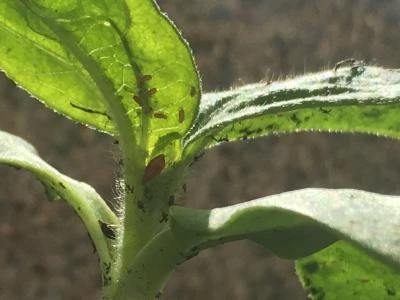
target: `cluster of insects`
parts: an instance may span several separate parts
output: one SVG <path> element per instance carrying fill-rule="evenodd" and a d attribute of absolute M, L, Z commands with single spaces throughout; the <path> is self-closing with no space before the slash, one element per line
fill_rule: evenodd
<path fill-rule="evenodd" d="M 144 100 L 154 95 L 158 92 L 158 89 L 153 87 L 148 89 L 146 87 L 147 83 L 153 79 L 152 75 L 146 74 L 148 75 L 143 75 L 139 81 L 138 85 L 139 89 L 139 93 L 133 96 L 133 100 L 142 108 L 143 112 L 147 114 L 149 113 L 153 113 L 153 117 L 157 119 L 162 119 L 166 120 L 169 117 L 163 112 L 159 111 L 153 112 L 152 108 L 151 108 L 149 103 Z M 179 123 L 183 123 L 185 120 L 185 112 L 183 108 L 180 108 L 178 112 L 178 119 Z M 196 89 L 193 85 L 190 89 L 190 96 L 193 97 L 196 95 Z"/>
<path fill-rule="evenodd" d="M 138 94 L 133 95 L 133 101 L 141 108 L 143 113 L 148 114 L 152 113 L 152 116 L 157 119 L 161 119 L 165 120 L 169 118 L 164 112 L 158 111 L 154 112 L 150 105 L 149 101 L 145 101 L 150 97 L 155 95 L 158 91 L 158 89 L 154 87 L 148 88 L 147 85 L 153 79 L 153 75 L 143 75 L 138 82 Z M 166 166 L 166 159 L 164 154 L 159 154 L 149 161 L 144 170 L 141 182 L 145 187 L 145 190 L 148 190 L 147 186 L 151 181 L 162 173 Z M 115 240 L 117 236 L 116 229 L 111 225 L 99 220 L 98 222 L 101 230 L 105 237 L 111 240 Z M 105 112 L 81 106 L 70 101 L 70 105 L 74 108 L 91 114 L 96 114 L 105 116 L 109 121 L 112 118 Z M 183 123 L 186 119 L 184 108 L 179 108 L 177 115 L 177 119 L 179 123 Z M 160 222 L 164 222 L 168 221 L 168 213 L 162 211 L 160 219 Z M 191 97 L 195 97 L 197 92 L 195 87 L 191 85 L 189 93 Z M 137 206 L 141 211 L 145 212 L 145 208 L 142 201 L 138 201 Z M 134 189 L 130 185 L 126 185 L 125 188 L 129 193 L 133 193 Z M 175 197 L 171 196 L 168 204 L 172 205 Z M 186 185 L 184 185 L 182 190 L 186 191 Z M 106 282 L 109 281 L 109 278 L 104 278 Z M 118 164 L 123 165 L 122 160 Z M 194 161 L 199 160 L 197 156 Z M 118 140 L 114 143 L 118 145 Z"/>

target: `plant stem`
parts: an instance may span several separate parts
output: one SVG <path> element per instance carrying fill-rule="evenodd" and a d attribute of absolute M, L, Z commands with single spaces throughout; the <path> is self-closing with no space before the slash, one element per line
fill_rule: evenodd
<path fill-rule="evenodd" d="M 152 300 L 157 299 L 161 296 L 161 292 L 167 279 L 176 266 L 182 263 L 191 257 L 190 253 L 191 249 L 195 249 L 197 238 L 186 237 L 179 239 L 173 234 L 169 226 L 152 238 L 141 250 L 137 255 L 134 261 L 128 265 L 124 275 L 122 274 L 118 287 L 113 296 L 112 300 Z"/>

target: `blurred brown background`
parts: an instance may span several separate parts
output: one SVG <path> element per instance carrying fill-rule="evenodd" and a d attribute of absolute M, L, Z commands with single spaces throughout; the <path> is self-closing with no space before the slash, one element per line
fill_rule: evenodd
<path fill-rule="evenodd" d="M 394 68 L 400 68 L 400 2 L 392 0 L 193 0 L 158 0 L 160 4 L 181 29 L 193 48 L 202 77 L 204 90 L 217 90 L 265 79 L 275 79 L 331 67 L 339 60 L 350 57 L 365 59 L 371 63 Z M 296 135 L 268 137 L 255 141 L 225 145 L 211 151 L 197 164 L 188 180 L 187 204 L 196 207 L 210 207 L 231 204 L 270 194 L 306 187 L 349 187 L 390 194 L 399 194 L 400 143 L 371 136 L 305 133 Z M 47 203 L 41 185 L 25 172 L 0 166 L 0 300 L 27 299 L 100 299 L 100 280 L 96 260 L 86 233 L 79 220 L 63 202 Z M 206 251 L 179 268 L 166 287 L 164 299 L 299 300 L 307 299 L 295 276 L 292 262 L 275 258 L 259 246 L 246 242 L 237 242 Z M 91 184 L 107 199 L 113 199 L 114 151 L 111 139 L 61 118 L 35 101 L 2 76 L 0 80 L 0 129 L 20 135 L 34 144 L 45 159 L 66 174 Z"/>

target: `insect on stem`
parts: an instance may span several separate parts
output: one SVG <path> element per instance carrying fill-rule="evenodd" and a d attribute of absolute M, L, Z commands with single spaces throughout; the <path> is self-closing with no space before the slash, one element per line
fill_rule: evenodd
<path fill-rule="evenodd" d="M 165 167 L 166 163 L 165 160 L 165 156 L 164 154 L 160 154 L 152 159 L 145 168 L 142 180 L 142 183 L 145 184 L 149 183 L 150 181 L 156 177 L 162 172 Z"/>

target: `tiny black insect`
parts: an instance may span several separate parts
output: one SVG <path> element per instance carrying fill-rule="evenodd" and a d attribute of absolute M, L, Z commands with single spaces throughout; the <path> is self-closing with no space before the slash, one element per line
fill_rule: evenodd
<path fill-rule="evenodd" d="M 114 240 L 116 237 L 116 232 L 114 228 L 112 228 L 112 225 L 105 223 L 100 220 L 98 221 L 102 232 L 108 239 L 110 239 Z"/>
<path fill-rule="evenodd" d="M 172 206 L 174 204 L 175 200 L 175 196 L 171 195 L 168 200 L 168 206 Z"/>
<path fill-rule="evenodd" d="M 145 213 L 145 209 L 144 205 L 142 201 L 137 201 L 137 207 L 144 213 Z"/>
<path fill-rule="evenodd" d="M 161 216 L 159 222 L 160 223 L 167 222 L 169 220 L 169 216 L 167 212 L 163 211 L 161 211 Z"/>
<path fill-rule="evenodd" d="M 127 191 L 131 194 L 133 194 L 134 190 L 133 186 L 131 186 L 128 184 L 125 185 L 126 191 Z"/>

